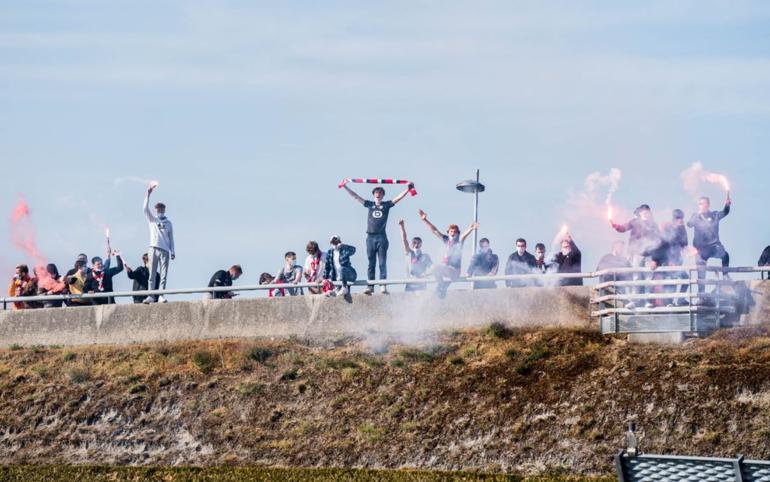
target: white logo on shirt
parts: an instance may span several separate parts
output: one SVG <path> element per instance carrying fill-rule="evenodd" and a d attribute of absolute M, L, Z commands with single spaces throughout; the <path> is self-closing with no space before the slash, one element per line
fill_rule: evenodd
<path fill-rule="evenodd" d="M 380 210 L 375 209 L 375 210 L 372 211 L 372 217 L 375 218 L 380 218 L 383 216 L 383 212 Z"/>

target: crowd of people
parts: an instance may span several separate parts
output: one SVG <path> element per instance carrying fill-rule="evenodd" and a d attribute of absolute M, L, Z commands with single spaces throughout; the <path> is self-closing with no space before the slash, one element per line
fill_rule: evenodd
<path fill-rule="evenodd" d="M 687 254 L 693 254 L 702 279 L 708 259 L 717 258 L 722 262 L 724 277 L 728 277 L 729 255 L 719 238 L 719 224 L 730 212 L 732 202 L 728 193 L 723 210 L 711 211 L 709 198 L 699 198 L 697 210 L 686 223 L 684 211 L 677 209 L 673 211 L 670 221 L 659 227 L 648 204 L 639 205 L 630 220 L 622 224 L 609 220 L 610 225 L 616 232 L 629 234 L 628 243 L 614 242 L 610 253 L 601 258 L 596 270 L 650 267 L 652 272 L 605 275 L 602 280 L 643 280 L 653 277 L 656 269 L 662 266 L 682 266 Z M 119 251 L 111 249 L 108 240 L 105 258 L 95 257 L 89 261 L 85 254 L 78 255 L 73 267 L 62 276 L 55 264 L 35 267 L 32 274 L 27 265 L 19 264 L 8 290 L 8 296 L 23 297 L 68 294 L 112 293 L 115 276 L 125 270 L 134 291 L 166 288 L 170 262 L 175 259 L 173 226 L 166 214 L 166 206 L 159 202 L 150 210 L 150 198 L 155 187 L 150 186 L 144 198 L 143 212 L 148 224 L 150 235 L 149 249 L 136 269 L 130 268 Z M 338 234 L 329 238 L 329 248 L 324 252 L 316 241 L 307 242 L 305 264 L 298 264 L 296 252 L 285 252 L 283 266 L 274 274 L 263 272 L 258 280 L 261 285 L 270 285 L 269 297 L 310 295 L 341 296 L 350 301 L 350 285 L 356 281 L 357 273 L 351 261 L 357 250 L 354 246 L 344 243 Z M 409 238 L 404 219 L 398 221 L 407 267 L 407 276 L 415 281 L 405 284 L 405 291 L 427 290 L 427 279 L 435 279 L 437 296 L 444 297 L 450 284 L 462 276 L 462 258 L 464 242 L 480 226 L 473 222 L 464 231 L 456 224 L 449 224 L 443 232 L 428 217 L 427 213 L 420 208 L 419 219 L 444 246 L 442 259 L 436 261 L 423 251 L 423 240 L 417 236 Z M 391 200 L 385 200 L 385 188 L 375 187 L 372 191 L 373 199 L 364 199 L 343 181 L 341 186 L 367 210 L 367 281 L 388 280 L 387 261 L 389 245 L 386 229 L 390 211 L 414 189 L 413 183 Z M 547 258 L 545 243 L 537 243 L 532 254 L 524 237 L 515 240 L 515 251 L 505 259 L 504 275 L 523 275 L 582 272 L 582 254 L 568 230 L 563 230 L 558 239 L 558 252 Z M 475 279 L 499 275 L 500 259 L 492 250 L 489 239 L 481 238 L 464 274 Z M 244 272 L 238 264 L 216 271 L 209 280 L 208 287 L 215 288 L 205 297 L 216 299 L 229 299 L 237 295 L 228 289 Z M 15 301 L 12 306 L 17 309 L 115 303 L 113 297 L 82 298 L 75 296 L 65 300 Z M 545 278 L 534 276 L 505 280 L 506 287 L 543 286 Z M 134 303 L 166 303 L 165 296 L 133 296 Z M 496 280 L 479 279 L 473 282 L 473 289 L 497 288 Z M 583 285 L 583 278 L 576 276 L 558 278 L 558 285 Z M 770 246 L 759 260 L 759 265 L 770 265 Z M 662 276 L 688 278 L 687 273 L 673 271 Z M 687 227 L 693 228 L 693 244 L 689 246 Z M 633 292 L 643 294 L 647 292 L 646 286 L 636 286 Z M 671 305 L 685 305 L 686 299 L 672 299 Z M 374 294 L 374 284 L 368 284 L 363 293 Z M 380 284 L 380 293 L 388 294 L 387 284 Z M 626 307 L 633 310 L 637 303 L 629 302 Z M 699 293 L 703 292 L 706 286 L 699 284 Z M 682 292 L 688 285 L 681 284 Z"/>

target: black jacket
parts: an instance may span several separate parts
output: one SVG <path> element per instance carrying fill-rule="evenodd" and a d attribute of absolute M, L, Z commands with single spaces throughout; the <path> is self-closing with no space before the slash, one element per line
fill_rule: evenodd
<path fill-rule="evenodd" d="M 127 274 L 128 278 L 133 280 L 132 291 L 143 291 L 148 289 L 149 281 L 149 268 L 142 266 L 134 270 L 127 269 Z M 160 277 L 158 273 L 156 273 L 153 290 L 159 288 Z M 134 303 L 142 303 L 145 298 L 144 296 L 134 296 L 133 299 Z"/>
<path fill-rule="evenodd" d="M 97 277 L 99 273 L 92 270 L 86 279 L 84 286 L 84 293 L 106 293 L 113 292 L 113 280 L 114 276 L 123 271 L 124 267 L 123 262 L 121 257 L 117 257 L 118 263 L 118 267 L 110 268 L 110 258 L 104 262 L 103 277 L 101 284 L 101 290 Z M 111 297 L 107 298 L 97 298 L 93 299 L 93 304 L 114 304 L 114 298 Z"/>
<path fill-rule="evenodd" d="M 613 224 L 613 228 L 618 232 L 623 233 L 629 231 L 628 253 L 632 255 L 641 255 L 646 251 L 650 251 L 655 249 L 661 244 L 661 234 L 658 226 L 653 219 L 645 221 L 639 217 L 635 217 L 624 224 Z"/>
<path fill-rule="evenodd" d="M 233 282 L 232 277 L 228 270 L 219 270 L 213 274 L 209 282 L 208 287 L 219 287 L 224 286 L 231 287 Z M 231 297 L 230 292 L 224 291 L 212 291 L 212 298 L 217 299 L 230 299 Z"/>
<path fill-rule="evenodd" d="M 519 256 L 518 252 L 515 252 L 510 255 L 507 261 L 505 271 L 505 275 L 524 274 L 531 274 L 537 272 L 537 262 L 535 256 L 526 251 L 523 255 Z M 532 284 L 532 281 L 516 280 L 506 280 L 506 286 L 511 287 L 526 286 Z"/>
<path fill-rule="evenodd" d="M 684 226 L 678 226 L 672 223 L 668 223 L 663 230 L 663 246 L 666 251 L 665 256 L 668 265 L 681 265 L 683 262 L 683 250 L 689 245 L 688 235 Z"/>
<path fill-rule="evenodd" d="M 553 258 L 553 262 L 557 267 L 557 273 L 578 273 L 582 272 L 582 254 L 574 242 L 570 240 L 571 252 L 565 256 L 560 250 Z M 582 278 L 570 278 L 568 279 L 561 279 L 559 283 L 563 286 L 580 286 L 584 284 Z"/>
<path fill-rule="evenodd" d="M 715 245 L 720 243 L 719 230 L 719 222 L 730 213 L 730 205 L 726 204 L 722 211 L 711 211 L 704 214 L 694 213 L 687 225 L 689 227 L 694 228 L 693 246 L 699 250 Z"/>

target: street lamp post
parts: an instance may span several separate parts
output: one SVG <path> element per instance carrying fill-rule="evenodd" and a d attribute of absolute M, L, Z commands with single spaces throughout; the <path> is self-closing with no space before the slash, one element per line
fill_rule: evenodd
<path fill-rule="evenodd" d="M 474 193 L 474 222 L 478 222 L 478 205 L 479 193 L 485 191 L 485 186 L 479 182 L 479 171 L 477 168 L 476 173 L 476 180 L 466 180 L 459 182 L 456 186 L 457 190 L 467 193 Z M 473 241 L 473 253 L 476 254 L 478 246 L 478 230 L 474 230 Z"/>

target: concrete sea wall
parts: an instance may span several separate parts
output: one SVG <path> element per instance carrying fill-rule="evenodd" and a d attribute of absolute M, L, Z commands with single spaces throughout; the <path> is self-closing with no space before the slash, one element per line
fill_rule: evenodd
<path fill-rule="evenodd" d="M 547 326 L 597 327 L 590 317 L 588 287 L 563 287 L 559 288 L 528 288 L 485 290 L 449 291 L 445 299 L 437 299 L 433 291 L 370 296 L 355 294 L 350 304 L 341 298 L 327 298 L 320 296 L 172 302 L 166 304 L 140 305 L 123 304 L 86 307 L 10 311 L 0 312 L 0 346 L 117 344 L 170 340 L 246 337 L 281 337 L 296 336 L 320 339 L 373 333 L 394 334 L 481 327 L 497 320 L 516 327 Z"/>

